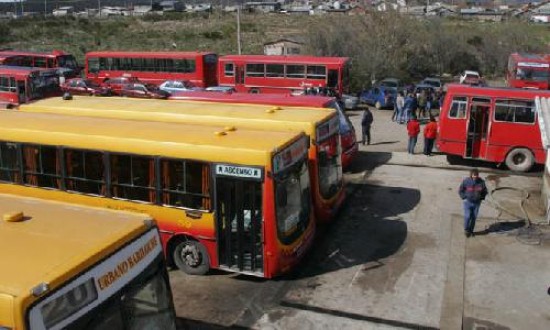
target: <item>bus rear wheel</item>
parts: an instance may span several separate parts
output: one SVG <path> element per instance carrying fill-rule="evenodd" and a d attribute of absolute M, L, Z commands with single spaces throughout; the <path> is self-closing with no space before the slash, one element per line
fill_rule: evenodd
<path fill-rule="evenodd" d="M 184 272 L 191 275 L 203 275 L 208 272 L 210 263 L 206 248 L 199 242 L 191 240 L 185 240 L 178 243 L 173 252 L 173 260 L 177 267 Z"/>
<path fill-rule="evenodd" d="M 534 157 L 531 151 L 525 148 L 517 148 L 510 151 L 507 156 L 505 160 L 506 166 L 511 170 L 517 172 L 526 172 L 530 170 L 534 164 Z"/>

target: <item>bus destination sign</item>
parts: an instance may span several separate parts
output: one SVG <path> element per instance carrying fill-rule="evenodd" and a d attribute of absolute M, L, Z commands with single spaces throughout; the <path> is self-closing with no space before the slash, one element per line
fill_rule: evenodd
<path fill-rule="evenodd" d="M 248 167 L 237 166 L 221 164 L 216 164 L 216 175 L 232 176 L 237 177 L 245 178 L 260 179 L 262 178 L 262 170 L 258 168 Z"/>

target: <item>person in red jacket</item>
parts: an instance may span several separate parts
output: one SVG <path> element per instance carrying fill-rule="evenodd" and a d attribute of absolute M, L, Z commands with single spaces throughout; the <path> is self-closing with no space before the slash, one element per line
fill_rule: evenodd
<path fill-rule="evenodd" d="M 417 142 L 418 135 L 420 131 L 420 125 L 415 115 L 413 115 L 411 119 L 407 124 L 407 128 L 409 140 L 408 141 L 408 153 L 410 154 L 414 154 L 414 150 Z"/>
<path fill-rule="evenodd" d="M 434 143 L 435 139 L 437 135 L 437 123 L 434 117 L 432 116 L 431 115 L 429 123 L 425 126 L 424 131 L 424 154 L 428 156 L 431 156 Z"/>

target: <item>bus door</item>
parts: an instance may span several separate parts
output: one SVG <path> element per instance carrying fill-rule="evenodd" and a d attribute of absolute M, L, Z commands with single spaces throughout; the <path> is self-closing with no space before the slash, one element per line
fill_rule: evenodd
<path fill-rule="evenodd" d="M 218 247 L 219 267 L 223 269 L 245 273 L 263 274 L 263 238 L 262 181 L 221 176 L 221 172 L 230 173 L 236 173 L 241 168 L 240 175 L 246 175 L 246 171 L 253 171 L 261 176 L 261 169 L 248 168 L 225 165 L 216 165 L 216 223 Z"/>
<path fill-rule="evenodd" d="M 245 81 L 245 70 L 243 65 L 241 64 L 235 64 L 235 84 L 236 88 L 238 85 L 244 85 Z"/>
<path fill-rule="evenodd" d="M 334 91 L 338 91 L 340 90 L 339 81 L 339 70 L 337 69 L 329 69 L 328 72 L 327 81 L 327 85 L 326 87 Z"/>
<path fill-rule="evenodd" d="M 27 101 L 27 92 L 26 85 L 25 81 L 18 80 L 16 83 L 17 83 L 18 99 L 20 104 L 28 102 Z"/>
<path fill-rule="evenodd" d="M 467 140 L 464 158 L 477 158 L 484 159 L 486 156 L 488 141 L 487 135 L 489 123 L 490 99 L 480 98 L 473 98 L 469 110 L 469 117 L 467 129 Z"/>

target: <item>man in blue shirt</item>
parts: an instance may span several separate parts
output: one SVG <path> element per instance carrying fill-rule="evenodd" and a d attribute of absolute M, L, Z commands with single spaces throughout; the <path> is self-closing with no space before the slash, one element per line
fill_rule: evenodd
<path fill-rule="evenodd" d="M 487 189 L 484 180 L 480 178 L 478 169 L 475 168 L 470 171 L 470 176 L 463 180 L 459 188 L 459 194 L 463 201 L 464 213 L 464 228 L 466 237 L 472 236 L 481 202 L 484 200 L 487 194 Z"/>

